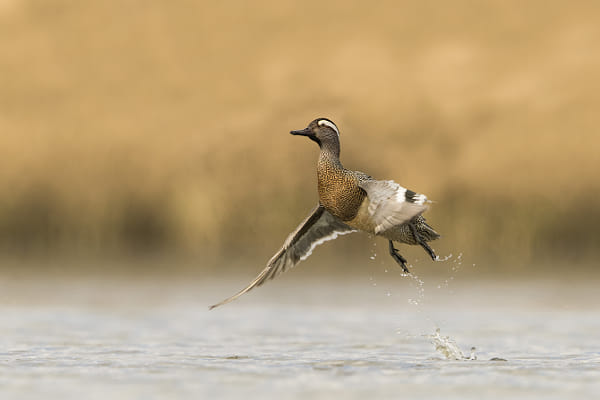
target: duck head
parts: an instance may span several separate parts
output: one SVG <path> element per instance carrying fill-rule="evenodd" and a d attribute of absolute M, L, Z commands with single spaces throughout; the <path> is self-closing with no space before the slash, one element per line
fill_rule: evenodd
<path fill-rule="evenodd" d="M 311 122 L 305 129 L 299 130 L 294 130 L 290 132 L 293 135 L 299 135 L 306 136 L 317 143 L 321 146 L 325 143 L 337 143 L 339 146 L 339 130 L 335 124 L 330 120 L 326 118 L 317 118 Z"/>

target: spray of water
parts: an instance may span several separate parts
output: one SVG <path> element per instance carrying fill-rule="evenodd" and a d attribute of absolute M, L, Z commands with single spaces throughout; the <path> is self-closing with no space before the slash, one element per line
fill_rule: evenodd
<path fill-rule="evenodd" d="M 436 328 L 435 334 L 425 335 L 435 347 L 436 351 L 443 355 L 447 360 L 476 360 L 475 347 L 471 348 L 470 355 L 466 357 L 454 340 L 448 336 L 441 336 L 439 328 Z M 421 306 L 425 299 L 425 281 L 413 272 L 411 273 L 402 273 L 402 276 L 409 278 L 412 286 L 416 289 L 416 297 L 412 298 L 408 298 L 408 303 L 416 307 L 419 312 L 421 311 Z M 438 257 L 437 261 L 445 262 L 452 259 L 452 264 L 449 272 L 456 273 L 462 266 L 463 253 L 460 253 L 455 259 L 452 253 L 442 258 Z M 376 242 L 374 239 L 371 250 L 370 260 L 374 261 L 377 255 L 376 250 Z M 454 278 L 452 275 L 445 280 L 443 284 L 437 285 L 438 289 L 447 288 L 449 284 Z M 373 286 L 378 286 L 371 274 L 370 280 Z M 386 291 L 386 296 L 390 297 L 392 295 L 390 291 Z M 428 316 L 427 320 L 432 320 Z M 386 274 L 389 271 L 385 269 Z M 412 265 L 408 266 L 412 269 Z"/>
<path fill-rule="evenodd" d="M 377 244 L 376 240 L 374 240 L 374 236 L 372 235 L 368 235 L 372 242 L 371 253 L 369 259 L 374 262 L 377 256 L 376 248 Z M 377 286 L 377 282 L 376 284 L 372 271 L 369 279 L 371 282 L 372 286 Z"/>
<path fill-rule="evenodd" d="M 411 274 L 403 274 L 403 276 L 408 276 L 413 282 L 414 286 L 416 290 L 417 297 L 408 299 L 409 304 L 413 305 L 418 306 L 425 300 L 425 283 L 420 277 L 413 273 Z"/>
<path fill-rule="evenodd" d="M 436 261 L 441 262 L 447 261 L 448 260 L 452 258 L 453 256 L 453 255 L 451 252 L 450 254 L 442 258 L 441 258 L 438 256 L 436 260 Z"/>
<path fill-rule="evenodd" d="M 476 348 L 472 346 L 470 355 L 467 357 L 461 350 L 454 340 L 447 336 L 442 336 L 438 327 L 433 335 L 427 335 L 427 336 L 435 347 L 436 351 L 443 355 L 446 359 L 451 360 L 476 360 L 477 358 L 475 352 Z"/>

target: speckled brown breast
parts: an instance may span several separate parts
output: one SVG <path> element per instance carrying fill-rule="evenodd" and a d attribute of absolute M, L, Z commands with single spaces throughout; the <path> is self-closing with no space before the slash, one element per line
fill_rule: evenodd
<path fill-rule="evenodd" d="M 317 171 L 318 181 L 318 190 L 320 202 L 329 212 L 343 221 L 348 221 L 355 218 L 362 203 L 366 196 L 366 192 L 357 185 L 358 181 L 351 171 L 345 170 L 342 166 L 337 166 L 327 162 L 319 162 Z"/>

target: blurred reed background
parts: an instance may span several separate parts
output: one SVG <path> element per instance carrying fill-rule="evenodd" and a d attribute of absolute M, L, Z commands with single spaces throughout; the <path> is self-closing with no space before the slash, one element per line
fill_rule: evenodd
<path fill-rule="evenodd" d="M 434 246 L 441 255 L 462 253 L 482 271 L 545 274 L 548 268 L 596 270 L 600 237 L 600 131 L 600 3 L 545 1 L 388 1 L 376 2 L 318 1 L 146 1 L 0 0 L 0 245 L 4 270 L 76 259 L 76 269 L 94 268 L 110 258 L 131 258 L 127 268 L 145 268 L 149 259 L 188 260 L 164 268 L 210 272 L 237 267 L 257 272 L 317 201 L 315 168 L 317 149 L 314 143 L 287 134 L 319 116 L 332 118 L 341 129 L 344 166 L 396 181 L 437 201 L 426 216 L 444 237 Z M 371 238 L 345 237 L 318 250 L 313 271 L 364 266 L 373 247 Z M 406 255 L 425 259 L 418 248 Z"/>

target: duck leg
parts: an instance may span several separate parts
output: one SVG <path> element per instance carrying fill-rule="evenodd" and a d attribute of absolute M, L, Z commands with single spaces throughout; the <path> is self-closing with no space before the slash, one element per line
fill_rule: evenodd
<path fill-rule="evenodd" d="M 405 273 L 410 273 L 406 265 L 407 261 L 403 256 L 399 254 L 397 249 L 395 248 L 394 247 L 392 240 L 389 240 L 389 250 L 390 254 L 395 261 L 400 265 Z"/>
<path fill-rule="evenodd" d="M 434 262 L 435 261 L 437 260 L 437 257 L 433 250 L 427 243 L 427 242 L 423 240 L 418 231 L 416 227 L 413 223 L 408 223 L 409 226 L 416 242 L 427 252 Z"/>

